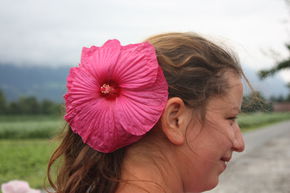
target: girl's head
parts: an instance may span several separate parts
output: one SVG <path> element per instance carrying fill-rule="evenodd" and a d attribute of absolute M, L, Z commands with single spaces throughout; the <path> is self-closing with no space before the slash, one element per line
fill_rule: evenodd
<path fill-rule="evenodd" d="M 155 68 L 154 58 L 149 57 L 142 61 L 142 56 L 148 54 L 152 57 L 152 50 L 146 46 L 132 49 L 130 45 L 120 49 L 124 54 L 115 54 L 110 50 L 106 49 L 92 59 L 87 59 L 83 56 L 91 56 L 92 52 L 99 49 L 94 46 L 93 50 L 84 51 L 80 67 L 88 69 L 89 73 L 85 70 L 81 70 L 82 77 L 77 75 L 76 70 L 71 70 L 71 75 L 68 79 L 70 94 L 66 95 L 67 107 L 66 119 L 73 127 L 69 129 L 63 141 L 52 157 L 48 167 L 59 157 L 64 157 L 63 164 L 58 175 L 56 186 L 52 184 L 58 192 L 81 192 L 85 190 L 91 190 L 88 192 L 114 192 L 122 180 L 122 168 L 130 158 L 131 152 L 143 151 L 147 148 L 162 151 L 174 167 L 184 185 L 184 191 L 201 191 L 212 188 L 217 184 L 218 176 L 225 168 L 225 162 L 229 161 L 233 151 L 242 151 L 244 146 L 240 131 L 235 119 L 240 110 L 243 92 L 243 88 L 240 79 L 244 77 L 241 67 L 231 53 L 200 36 L 192 33 L 168 33 L 151 37 L 145 40 L 153 46 L 160 69 Z M 89 69 L 86 65 L 95 62 L 91 60 L 101 60 L 96 65 L 100 65 L 109 58 L 114 61 L 127 61 L 131 54 L 135 55 L 130 61 L 131 63 L 143 61 L 142 65 L 148 65 L 152 71 L 144 72 L 141 68 L 128 67 L 121 62 L 122 69 L 112 68 L 108 71 L 113 79 L 106 78 L 101 72 L 106 71 L 101 67 L 93 67 Z M 124 96 L 131 100 L 116 108 L 111 105 L 121 101 L 120 97 L 122 90 L 121 84 L 124 79 L 117 77 L 112 71 L 127 74 L 125 80 L 134 80 L 133 74 L 142 74 L 142 80 L 135 77 L 135 84 L 126 85 L 129 89 Z M 84 105 L 95 96 L 91 77 L 96 77 L 100 79 L 99 85 L 102 98 L 97 101 L 108 101 L 105 106 L 98 102 L 93 103 L 94 111 Z M 125 128 L 127 133 L 111 132 L 110 128 L 119 126 Z M 115 124 L 105 118 L 113 116 L 113 121 L 122 116 L 122 120 Z M 101 123 L 102 129 L 95 133 L 93 125 Z M 82 97 L 82 92 L 90 91 L 90 97 Z M 110 110 L 95 110 L 101 106 Z M 76 93 L 74 89 L 77 84 L 80 88 Z M 138 97 L 144 97 L 146 101 L 140 101 Z M 111 55 L 103 58 L 102 53 Z M 94 150 L 90 147 L 96 147 L 99 151 Z M 144 112 L 140 117 L 138 111 Z M 79 84 L 72 82 L 77 79 Z M 140 90 L 140 96 L 135 97 Z M 110 132 L 104 135 L 100 132 Z M 83 131 L 85 127 L 89 132 Z M 135 124 L 135 120 L 141 124 Z M 98 152 L 103 150 L 107 153 Z M 144 156 L 149 155 L 147 151 Z M 168 93 L 166 88 L 168 83 Z M 118 144 L 114 143 L 119 140 Z"/>
<path fill-rule="evenodd" d="M 240 111 L 243 94 L 243 87 L 239 76 L 232 71 L 228 71 L 223 75 L 228 83 L 228 88 L 226 93 L 222 95 L 211 96 L 206 102 L 206 106 L 201 109 L 195 109 L 188 106 L 178 97 L 173 97 L 168 100 L 166 108 L 161 117 L 161 125 L 160 130 L 155 129 L 156 133 L 161 132 L 166 138 L 157 139 L 156 135 L 150 135 L 144 138 L 146 144 L 153 144 L 158 140 L 160 152 L 167 152 L 167 160 L 171 160 L 172 170 L 180 174 L 181 181 L 183 182 L 183 191 L 188 192 L 200 192 L 214 188 L 217 184 L 219 175 L 225 170 L 227 162 L 229 162 L 234 151 L 239 152 L 244 151 L 244 143 L 239 126 L 235 120 Z M 148 145 L 148 149 L 154 149 L 154 146 Z M 145 146 L 143 141 L 143 146 Z"/>

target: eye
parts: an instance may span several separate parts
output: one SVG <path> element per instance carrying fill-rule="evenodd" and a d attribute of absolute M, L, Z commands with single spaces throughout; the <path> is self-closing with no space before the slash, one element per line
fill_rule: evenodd
<path fill-rule="evenodd" d="M 230 125 L 232 126 L 236 121 L 238 117 L 236 116 L 233 116 L 229 117 L 226 119 L 230 121 Z"/>
<path fill-rule="evenodd" d="M 235 121 L 238 117 L 236 116 L 232 116 L 234 117 L 229 117 L 226 119 L 231 120 Z"/>

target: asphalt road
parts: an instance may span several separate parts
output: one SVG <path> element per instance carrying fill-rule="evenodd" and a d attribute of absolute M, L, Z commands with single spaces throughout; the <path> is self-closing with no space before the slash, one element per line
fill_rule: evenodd
<path fill-rule="evenodd" d="M 243 153 L 235 154 L 232 161 L 228 165 L 227 169 L 221 176 L 219 185 L 214 189 L 205 193 L 290 193 L 290 121 L 285 122 L 279 123 L 265 128 L 246 133 L 244 136 L 245 139 L 246 149 Z"/>

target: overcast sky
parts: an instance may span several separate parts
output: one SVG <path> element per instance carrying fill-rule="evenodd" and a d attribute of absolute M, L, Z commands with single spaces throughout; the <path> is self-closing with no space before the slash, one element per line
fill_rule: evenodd
<path fill-rule="evenodd" d="M 65 65 L 78 65 L 82 46 L 101 45 L 108 39 L 117 38 L 124 44 L 140 42 L 148 36 L 163 32 L 182 31 L 192 31 L 200 33 L 211 39 L 225 44 L 234 49 L 240 57 L 241 63 L 249 68 L 256 70 L 273 66 L 275 62 L 271 49 L 278 53 L 277 59 L 288 57 L 284 44 L 290 40 L 289 24 L 289 11 L 284 0 L 163 0 L 45 0 L 0 0 L 0 63 L 12 63 L 24 65 L 48 65 L 52 66 Z M 285 79 L 290 80 L 290 71 L 280 74 Z"/>

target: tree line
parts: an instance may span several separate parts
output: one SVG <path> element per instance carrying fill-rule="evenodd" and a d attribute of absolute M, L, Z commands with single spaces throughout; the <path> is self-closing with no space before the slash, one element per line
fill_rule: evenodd
<path fill-rule="evenodd" d="M 4 93 L 1 89 L 0 92 L 0 115 L 59 115 L 63 109 L 62 104 L 57 103 L 50 100 L 46 99 L 39 101 L 36 97 L 32 96 L 23 96 L 18 99 L 19 100 L 9 102 L 6 98 Z"/>
<path fill-rule="evenodd" d="M 36 97 L 32 96 L 23 96 L 18 99 L 19 100 L 8 102 L 3 91 L 0 88 L 0 115 L 58 115 L 64 113 L 64 109 L 63 104 L 57 103 L 47 99 L 40 101 Z M 277 97 L 271 97 L 269 101 L 265 99 L 260 92 L 253 92 L 243 98 L 242 111 L 246 113 L 251 112 L 270 112 L 274 110 L 272 104 L 276 102 L 290 102 L 290 95 L 286 97 L 281 96 Z"/>
<path fill-rule="evenodd" d="M 265 99 L 263 95 L 260 92 L 256 91 L 252 91 L 251 94 L 248 95 L 243 97 L 242 112 L 246 112 L 244 113 L 251 112 L 272 112 L 273 110 L 273 104 L 276 103 L 290 103 L 290 92 L 287 97 L 282 95 L 278 96 L 273 96 L 268 99 Z"/>

